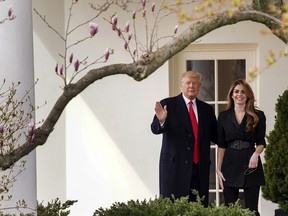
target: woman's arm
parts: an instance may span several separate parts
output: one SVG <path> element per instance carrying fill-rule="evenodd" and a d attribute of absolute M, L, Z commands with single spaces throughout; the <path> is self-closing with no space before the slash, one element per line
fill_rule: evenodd
<path fill-rule="evenodd" d="M 255 150 L 255 151 L 252 155 L 249 161 L 249 163 L 248 167 L 251 168 L 257 168 L 258 164 L 259 156 L 263 151 L 264 149 L 264 145 L 258 145 Z"/>
<path fill-rule="evenodd" d="M 220 186 L 223 191 L 224 188 L 223 181 L 225 181 L 225 179 L 223 175 L 221 170 L 223 159 L 225 152 L 225 148 L 222 148 L 218 147 L 217 158 L 217 174 Z"/>
<path fill-rule="evenodd" d="M 249 161 L 249 168 L 255 168 L 258 166 L 259 156 L 263 151 L 266 146 L 265 136 L 266 132 L 266 119 L 265 115 L 263 111 L 258 111 L 259 122 L 258 123 L 256 130 L 256 135 L 257 139 L 256 144 L 257 146 Z"/>

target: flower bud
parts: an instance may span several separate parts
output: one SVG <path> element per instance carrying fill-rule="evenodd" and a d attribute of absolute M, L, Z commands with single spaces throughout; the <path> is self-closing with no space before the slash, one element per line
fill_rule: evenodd
<path fill-rule="evenodd" d="M 142 6 L 145 7 L 146 5 L 146 0 L 141 0 L 142 2 Z"/>
<path fill-rule="evenodd" d="M 2 125 L 0 125 L 0 133 L 3 133 L 4 129 L 4 126 Z"/>
<path fill-rule="evenodd" d="M 115 14 L 112 18 L 112 25 L 117 26 L 118 18 L 117 14 L 116 16 Z"/>
<path fill-rule="evenodd" d="M 58 73 L 58 62 L 55 67 L 55 71 L 57 75 Z"/>
<path fill-rule="evenodd" d="M 126 42 L 125 42 L 124 47 L 127 51 L 128 45 L 128 43 Z"/>
<path fill-rule="evenodd" d="M 154 12 L 155 10 L 155 2 L 153 2 L 151 7 L 151 11 Z"/>
<path fill-rule="evenodd" d="M 130 27 L 129 21 L 127 21 L 125 27 L 126 34 L 127 32 L 128 34 Z"/>
<path fill-rule="evenodd" d="M 13 9 L 11 5 L 8 10 L 8 17 L 11 18 L 13 13 Z"/>
<path fill-rule="evenodd" d="M 69 59 L 69 60 L 70 65 L 73 61 L 73 53 L 71 53 Z"/>
<path fill-rule="evenodd" d="M 76 61 L 74 63 L 74 68 L 76 72 L 78 71 L 80 63 L 78 59 L 76 59 Z"/>
<path fill-rule="evenodd" d="M 176 25 L 174 29 L 174 34 L 176 34 L 178 30 L 178 27 L 180 26 Z"/>
<path fill-rule="evenodd" d="M 117 29 L 118 36 L 120 37 L 121 35 L 121 28 L 119 26 Z"/>
<path fill-rule="evenodd" d="M 90 35 L 93 37 L 98 31 L 98 25 L 95 23 L 90 23 L 89 27 L 90 25 Z"/>
<path fill-rule="evenodd" d="M 130 32 L 128 35 L 128 41 L 130 41 L 132 37 L 132 34 Z"/>
<path fill-rule="evenodd" d="M 135 19 L 136 17 L 136 11 L 133 11 L 133 13 L 132 18 Z"/>
<path fill-rule="evenodd" d="M 108 48 L 107 48 L 104 53 L 105 62 L 106 61 L 107 61 L 109 57 L 110 53 Z"/>
<path fill-rule="evenodd" d="M 59 71 L 61 76 L 63 76 L 63 71 L 64 69 L 62 64 Z"/>

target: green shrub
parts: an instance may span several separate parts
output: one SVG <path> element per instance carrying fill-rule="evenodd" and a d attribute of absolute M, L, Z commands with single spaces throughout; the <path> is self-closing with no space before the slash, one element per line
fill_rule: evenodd
<path fill-rule="evenodd" d="M 66 210 L 71 206 L 78 200 L 68 200 L 64 203 L 62 204 L 58 197 L 54 200 L 50 201 L 45 207 L 42 203 L 38 203 L 37 207 L 37 211 L 37 216 L 66 216 L 70 214 L 70 210 Z M 32 216 L 36 215 L 36 214 L 32 213 L 25 214 L 21 213 L 17 214 L 4 214 L 1 210 L 0 212 L 0 216 Z"/>
<path fill-rule="evenodd" d="M 209 206 L 208 208 L 204 208 L 201 203 L 193 202 L 189 202 L 187 197 L 185 197 L 172 201 L 168 198 L 163 198 L 158 198 L 141 201 L 137 200 L 131 200 L 126 203 L 120 202 L 113 203 L 111 207 L 106 209 L 100 208 L 94 212 L 93 216 L 256 216 L 252 212 L 247 209 L 241 208 L 239 201 L 229 207 L 222 205 L 218 207 L 214 205 Z"/>
<path fill-rule="evenodd" d="M 262 187 L 263 197 L 266 199 L 278 204 L 280 208 L 286 212 L 288 212 L 288 153 L 288 88 L 278 99 L 275 110 L 277 114 L 275 118 L 275 123 L 274 128 L 269 134 L 267 138 L 268 144 L 265 150 L 265 155 L 264 172 L 266 180 L 266 184 Z"/>
<path fill-rule="evenodd" d="M 74 204 L 78 200 L 68 200 L 64 203 L 62 204 L 58 197 L 54 201 L 53 199 L 51 203 L 49 202 L 45 207 L 42 203 L 38 203 L 37 210 L 37 216 L 66 216 L 70 214 L 70 210 L 67 210 L 68 208 Z"/>

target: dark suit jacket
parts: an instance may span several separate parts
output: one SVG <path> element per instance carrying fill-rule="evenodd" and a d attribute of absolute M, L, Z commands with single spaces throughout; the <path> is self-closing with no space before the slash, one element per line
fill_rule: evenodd
<path fill-rule="evenodd" d="M 191 179 L 193 159 L 194 143 L 194 135 L 187 107 L 183 98 L 182 94 L 175 97 L 167 98 L 161 101 L 162 106 L 168 105 L 167 106 L 168 115 L 162 128 L 155 114 L 150 130 L 155 134 L 163 134 L 162 145 L 160 157 L 160 194 L 164 197 L 169 197 L 173 194 L 175 198 L 178 198 L 189 195 Z M 199 193 L 201 197 L 205 195 L 205 200 L 204 205 L 207 206 L 208 202 L 209 187 L 210 157 L 210 141 L 217 142 L 217 124 L 215 114 L 213 108 L 208 104 L 196 99 L 198 114 L 198 126 L 200 154 L 200 160 L 199 164 L 200 170 L 200 189 Z"/>

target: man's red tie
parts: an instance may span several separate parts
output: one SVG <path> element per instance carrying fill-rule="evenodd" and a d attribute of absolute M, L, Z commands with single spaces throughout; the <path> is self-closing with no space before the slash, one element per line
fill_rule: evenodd
<path fill-rule="evenodd" d="M 192 125 L 195 139 L 194 146 L 194 157 L 193 161 L 196 165 L 199 161 L 199 149 L 198 132 L 198 125 L 194 111 L 192 106 L 193 102 L 191 100 L 189 103 L 189 112 Z"/>

